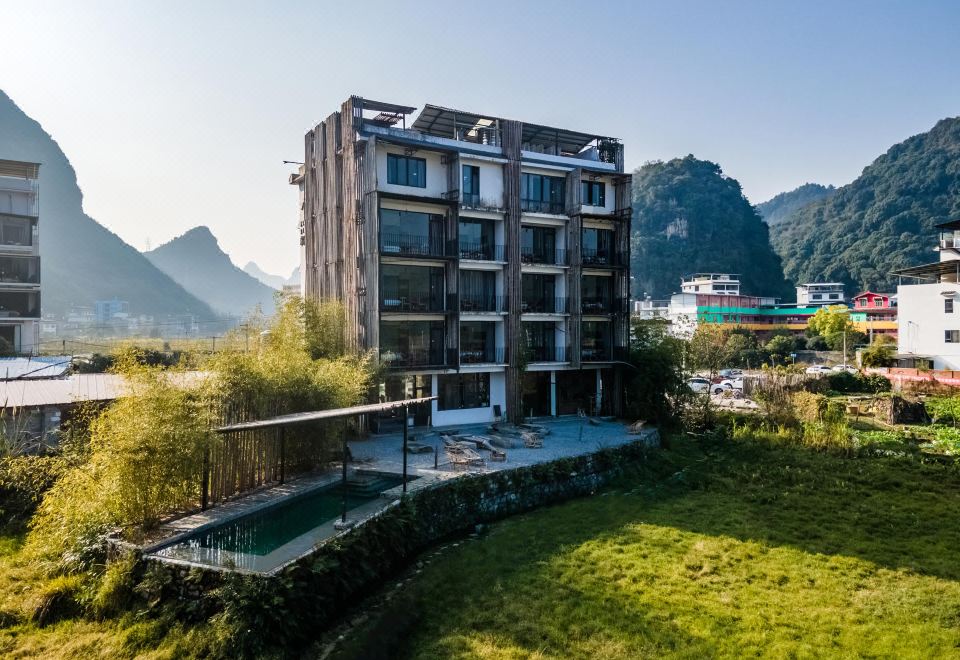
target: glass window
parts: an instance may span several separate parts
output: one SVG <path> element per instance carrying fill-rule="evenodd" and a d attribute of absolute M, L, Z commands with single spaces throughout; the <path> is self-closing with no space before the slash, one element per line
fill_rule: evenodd
<path fill-rule="evenodd" d="M 387 167 L 388 173 L 387 180 L 389 184 L 426 188 L 426 163 L 425 159 L 393 154 L 387 154 Z"/>
<path fill-rule="evenodd" d="M 581 184 L 581 203 L 585 205 L 598 206 L 600 207 L 605 206 L 605 183 L 600 181 L 582 181 Z"/>
<path fill-rule="evenodd" d="M 463 182 L 462 184 L 464 196 L 469 195 L 479 195 L 479 166 L 465 165 L 463 167 Z"/>
<path fill-rule="evenodd" d="M 444 364 L 444 321 L 381 321 L 380 326 L 380 350 L 381 360 L 389 366 L 423 366 Z"/>
<path fill-rule="evenodd" d="M 442 215 L 382 208 L 380 214 L 381 252 L 388 253 L 443 256 L 444 219 Z"/>
<path fill-rule="evenodd" d="M 385 311 L 418 311 L 425 312 L 444 311 L 444 268 L 388 264 L 382 264 L 381 269 L 381 308 Z"/>
<path fill-rule="evenodd" d="M 952 314 L 954 311 L 954 300 L 951 298 L 946 298 L 944 301 L 944 309 L 945 313 Z"/>
<path fill-rule="evenodd" d="M 438 379 L 439 390 L 438 397 L 438 410 L 472 409 L 490 407 L 490 401 L 489 393 L 490 387 L 489 382 L 490 374 L 486 373 L 468 374 L 440 375 Z"/>
<path fill-rule="evenodd" d="M 584 264 L 608 264 L 612 263 L 613 251 L 613 231 L 609 230 L 588 228 L 583 230 L 582 249 L 582 258 Z"/>
<path fill-rule="evenodd" d="M 960 343 L 960 330 L 945 330 L 945 337 L 944 341 L 947 343 Z"/>
<path fill-rule="evenodd" d="M 0 243 L 7 245 L 24 246 L 32 245 L 32 226 L 30 220 L 23 218 L 13 218 L 5 217 L 0 220 Z"/>

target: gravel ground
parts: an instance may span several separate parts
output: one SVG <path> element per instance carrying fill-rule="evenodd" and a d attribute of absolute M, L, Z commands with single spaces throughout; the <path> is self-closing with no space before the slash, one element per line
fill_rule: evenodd
<path fill-rule="evenodd" d="M 589 423 L 587 419 L 573 417 L 560 419 L 538 420 L 531 422 L 545 427 L 551 431 L 543 440 L 543 447 L 539 449 L 529 449 L 521 447 L 506 450 L 508 460 L 501 462 L 489 460 L 489 451 L 478 450 L 485 461 L 485 467 L 470 470 L 476 472 L 487 472 L 551 461 L 559 458 L 590 453 L 603 449 L 630 443 L 642 438 L 653 438 L 657 429 L 645 429 L 641 435 L 630 435 L 625 424 L 618 421 L 599 421 L 597 425 Z M 372 436 L 367 439 L 349 442 L 349 446 L 356 466 L 398 472 L 402 470 L 402 433 L 392 433 Z M 487 424 L 410 430 L 409 438 L 439 449 L 438 470 L 452 473 L 453 467 L 447 462 L 438 431 L 453 430 L 469 434 L 490 435 Z M 408 454 L 408 465 L 411 470 L 433 471 L 434 465 L 434 452 L 421 454 Z"/>

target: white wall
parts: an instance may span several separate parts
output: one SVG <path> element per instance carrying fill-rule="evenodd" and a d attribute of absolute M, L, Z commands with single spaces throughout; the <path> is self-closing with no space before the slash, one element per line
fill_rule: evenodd
<path fill-rule="evenodd" d="M 23 215 L 36 215 L 37 211 L 36 198 L 36 185 L 34 181 L 9 177 L 0 177 L 0 213 L 9 213 Z"/>
<path fill-rule="evenodd" d="M 490 407 L 481 408 L 439 411 L 437 401 L 432 401 L 432 426 L 439 426 L 486 423 L 494 421 L 493 405 L 499 405 L 502 413 L 506 414 L 505 378 L 504 372 L 490 372 Z M 433 392 L 439 392 L 439 386 L 438 375 L 433 375 Z"/>
<path fill-rule="evenodd" d="M 605 183 L 604 206 L 598 206 L 582 204 L 584 213 L 613 213 L 615 209 L 615 191 L 611 177 L 601 177 L 597 180 Z M 593 181 L 588 175 L 581 180 L 591 182 Z"/>
<path fill-rule="evenodd" d="M 480 186 L 479 190 L 482 206 L 492 208 L 503 208 L 503 168 L 501 164 L 481 159 L 473 159 L 466 155 L 461 155 L 461 165 L 470 165 L 479 167 Z"/>
<path fill-rule="evenodd" d="M 406 155 L 402 147 L 395 147 L 391 145 L 377 149 L 377 177 L 379 190 L 401 194 L 440 197 L 448 191 L 447 172 L 447 166 L 441 163 L 441 154 L 424 150 L 418 150 L 412 157 L 424 159 L 426 163 L 426 188 L 422 188 L 391 184 L 387 183 L 387 154 L 390 153 L 402 156 Z"/>
<path fill-rule="evenodd" d="M 898 289 L 898 353 L 934 357 L 934 369 L 960 369 L 960 343 L 945 343 L 945 330 L 960 330 L 960 284 L 952 283 L 900 285 Z M 954 298 L 954 310 L 952 314 L 944 313 L 944 293 L 952 294 Z"/>

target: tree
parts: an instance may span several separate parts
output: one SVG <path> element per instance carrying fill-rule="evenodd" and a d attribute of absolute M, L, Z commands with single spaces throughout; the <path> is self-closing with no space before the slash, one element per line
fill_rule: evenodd
<path fill-rule="evenodd" d="M 893 366 L 895 359 L 895 346 L 890 342 L 888 337 L 882 336 L 862 352 L 861 357 L 861 362 L 864 367 L 875 367 L 880 368 Z"/>
<path fill-rule="evenodd" d="M 846 306 L 840 305 L 832 305 L 834 306 L 822 307 L 808 320 L 808 334 L 813 335 L 819 335 L 825 338 L 835 334 L 853 330 L 853 325 L 850 319 L 849 310 Z"/>
<path fill-rule="evenodd" d="M 722 326 L 700 323 L 690 341 L 689 349 L 690 365 L 696 369 L 708 370 L 712 377 L 720 369 L 729 365 L 732 357 L 727 345 L 731 330 L 721 327 Z"/>
<path fill-rule="evenodd" d="M 632 377 L 626 384 L 627 413 L 635 419 L 647 419 L 662 425 L 671 422 L 681 402 L 688 395 L 683 369 L 687 345 L 685 341 L 671 336 L 667 329 L 667 324 L 658 320 L 645 321 L 637 320 L 632 323 L 630 350 L 630 362 L 633 366 Z"/>
<path fill-rule="evenodd" d="M 766 350 L 770 352 L 771 358 L 783 363 L 789 355 L 795 351 L 795 343 L 794 338 L 782 335 L 778 335 L 771 338 L 766 345 Z"/>

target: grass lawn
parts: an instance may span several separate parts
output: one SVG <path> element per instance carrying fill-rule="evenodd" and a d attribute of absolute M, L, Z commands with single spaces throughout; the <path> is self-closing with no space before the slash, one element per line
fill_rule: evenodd
<path fill-rule="evenodd" d="M 657 489 L 629 480 L 602 494 L 500 522 L 487 535 L 444 554 L 413 581 L 403 606 L 417 608 L 396 657 L 460 657 L 505 658 L 600 657 L 604 658 L 741 656 L 810 657 L 837 656 L 960 657 L 960 477 L 954 468 L 895 458 L 842 458 L 807 451 L 739 443 L 707 451 L 681 440 L 670 453 L 680 473 Z"/>

